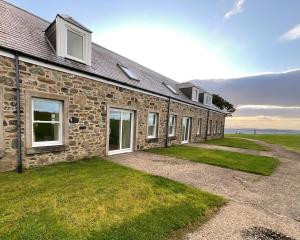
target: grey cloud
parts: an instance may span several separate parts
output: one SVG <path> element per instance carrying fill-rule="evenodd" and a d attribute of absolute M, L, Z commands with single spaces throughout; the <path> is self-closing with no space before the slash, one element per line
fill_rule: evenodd
<path fill-rule="evenodd" d="M 268 105 L 291 106 L 300 106 L 300 70 L 285 73 L 275 74 L 269 74 L 224 80 L 214 81 L 216 80 L 206 80 L 202 81 L 198 80 L 194 80 L 193 82 L 213 93 L 218 93 L 236 105 Z"/>

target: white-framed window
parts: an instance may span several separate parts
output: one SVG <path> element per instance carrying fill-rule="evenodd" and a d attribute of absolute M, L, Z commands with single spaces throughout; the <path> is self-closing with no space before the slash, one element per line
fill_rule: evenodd
<path fill-rule="evenodd" d="M 45 99 L 41 98 L 32 98 L 32 147 L 49 146 L 62 145 L 63 143 L 62 137 L 63 119 L 63 106 L 62 101 Z"/>
<path fill-rule="evenodd" d="M 158 113 L 155 113 L 152 112 L 148 113 L 148 130 L 147 137 L 150 138 L 155 138 L 157 137 L 158 127 Z"/>
<path fill-rule="evenodd" d="M 212 129 L 212 120 L 209 120 L 208 127 L 207 131 L 208 129 L 207 134 L 210 135 L 211 135 Z"/>
<path fill-rule="evenodd" d="M 218 131 L 218 121 L 216 121 L 215 124 L 215 128 L 214 135 L 217 135 Z"/>
<path fill-rule="evenodd" d="M 85 35 L 77 31 L 75 31 L 71 28 L 67 27 L 66 29 L 67 33 L 67 57 L 69 58 L 73 58 L 76 60 L 84 61 L 84 43 Z"/>
<path fill-rule="evenodd" d="M 212 105 L 212 95 L 205 93 L 204 96 L 204 104 L 210 106 Z"/>
<path fill-rule="evenodd" d="M 219 134 L 222 134 L 223 125 L 222 121 L 220 121 L 219 132 Z"/>
<path fill-rule="evenodd" d="M 56 47 L 57 55 L 63 57 L 83 63 L 91 66 L 91 33 L 65 20 L 60 17 L 57 17 L 56 22 Z"/>
<path fill-rule="evenodd" d="M 198 102 L 199 102 L 199 92 L 200 94 L 199 89 L 195 88 L 194 89 L 193 87 L 192 94 L 192 100 Z"/>
<path fill-rule="evenodd" d="M 170 115 L 169 118 L 169 137 L 173 137 L 175 136 L 176 128 L 176 115 Z"/>
<path fill-rule="evenodd" d="M 197 131 L 197 135 L 201 135 L 202 122 L 202 118 L 199 118 L 198 121 Z"/>

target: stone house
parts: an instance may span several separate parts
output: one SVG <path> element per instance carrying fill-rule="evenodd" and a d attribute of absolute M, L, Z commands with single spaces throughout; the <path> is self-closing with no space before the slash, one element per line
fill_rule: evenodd
<path fill-rule="evenodd" d="M 8 3 L 0 0 L 0 145 L 0 172 L 27 167 L 50 164 L 62 161 L 71 161 L 93 156 L 100 156 L 135 151 L 149 148 L 196 142 L 210 138 L 223 138 L 226 113 L 212 104 L 212 95 L 191 82 L 179 83 L 100 46 L 91 42 L 92 32 L 69 16 L 58 14 L 52 23 Z"/>

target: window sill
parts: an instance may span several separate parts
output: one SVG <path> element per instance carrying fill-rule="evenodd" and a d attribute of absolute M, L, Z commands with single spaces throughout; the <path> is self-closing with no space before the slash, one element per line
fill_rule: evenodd
<path fill-rule="evenodd" d="M 52 146 L 48 146 L 34 147 L 26 149 L 26 154 L 31 155 L 31 154 L 42 153 L 47 153 L 54 152 L 65 151 L 69 149 L 69 146 L 65 145 L 56 145 Z"/>
<path fill-rule="evenodd" d="M 147 138 L 146 141 L 148 143 L 154 142 L 158 142 L 158 138 Z"/>

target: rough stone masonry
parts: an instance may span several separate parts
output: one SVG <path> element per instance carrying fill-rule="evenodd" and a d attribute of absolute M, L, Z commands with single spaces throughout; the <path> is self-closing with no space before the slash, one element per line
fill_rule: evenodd
<path fill-rule="evenodd" d="M 21 101 L 21 119 L 22 153 L 25 168 L 59 162 L 77 160 L 93 156 L 103 156 L 107 154 L 108 134 L 108 109 L 113 107 L 132 110 L 135 114 L 134 125 L 134 150 L 140 150 L 155 147 L 163 147 L 165 143 L 167 119 L 168 99 L 161 97 L 99 81 L 25 62 L 20 61 Z M 16 79 L 15 60 L 8 57 L 0 56 L 0 97 L 1 101 L 0 108 L 1 115 L 0 122 L 0 171 L 7 171 L 15 169 L 17 164 L 16 147 L 17 139 L 16 116 Z M 32 148 L 31 143 L 31 134 L 30 130 L 31 120 L 30 103 L 28 99 L 33 96 L 62 100 L 64 101 L 64 144 L 60 147 Z M 208 110 L 176 101 L 171 101 L 170 108 L 170 114 L 176 115 L 176 132 L 175 137 L 169 138 L 169 144 L 181 144 L 181 137 L 182 131 L 181 127 L 182 117 L 191 117 L 192 121 L 190 141 L 195 142 L 203 140 L 206 133 Z M 156 139 L 147 140 L 147 117 L 149 112 L 158 112 L 158 134 Z M 212 129 L 215 129 L 216 120 L 224 126 L 225 114 L 210 111 L 209 120 L 212 120 Z M 201 131 L 197 136 L 197 120 L 202 117 Z M 208 138 L 218 138 L 223 136 L 223 128 L 222 131 L 213 134 Z M 69 119 L 76 119 L 75 123 Z"/>

